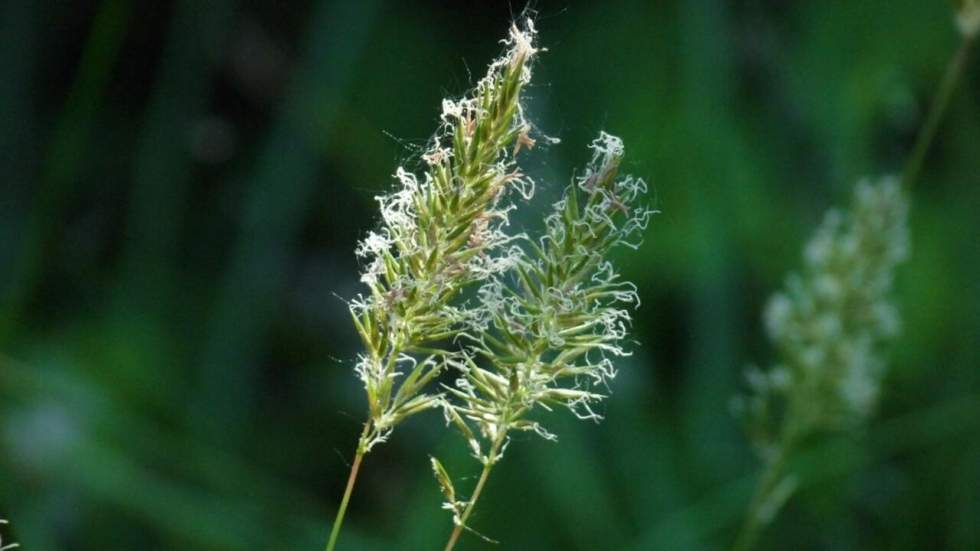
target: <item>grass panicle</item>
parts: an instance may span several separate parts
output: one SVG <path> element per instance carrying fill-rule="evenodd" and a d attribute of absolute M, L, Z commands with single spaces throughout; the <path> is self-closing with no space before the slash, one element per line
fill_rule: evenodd
<path fill-rule="evenodd" d="M 856 188 L 848 210 L 830 210 L 804 250 L 804 270 L 789 277 L 785 289 L 772 297 L 765 310 L 764 321 L 768 336 L 779 353 L 780 362 L 766 371 L 753 367 L 745 373 L 750 395 L 735 399 L 735 409 L 744 417 L 748 432 L 766 467 L 736 549 L 750 549 L 762 527 L 769 524 L 798 485 L 794 475 L 787 472 L 787 463 L 796 444 L 819 431 L 840 431 L 864 424 L 875 408 L 887 362 L 882 346 L 899 335 L 900 315 L 890 296 L 896 266 L 908 256 L 907 199 L 897 179 L 888 178 L 875 182 L 861 182 Z"/>
<path fill-rule="evenodd" d="M 382 228 L 367 235 L 356 252 L 368 264 L 361 277 L 371 292 L 351 302 L 351 313 L 365 348 L 355 368 L 367 391 L 371 426 L 362 444 L 365 452 L 384 440 L 393 428 L 409 415 L 441 405 L 439 396 L 424 391 L 454 354 L 438 344 L 453 340 L 466 326 L 466 312 L 455 302 L 463 289 L 507 270 L 516 260 L 512 245 L 519 237 L 504 232 L 512 208 L 507 199 L 513 192 L 528 200 L 533 192 L 533 182 L 516 168 L 517 145 L 531 143 L 519 96 L 530 77 L 529 65 L 537 50 L 533 47 L 534 27 L 512 28 L 507 55 L 495 61 L 469 97 L 443 101 L 442 126 L 423 157 L 426 169 L 420 176 L 399 167 L 396 174 L 400 190 L 378 198 L 382 217 Z"/>
<path fill-rule="evenodd" d="M 421 158 L 423 170 L 417 174 L 399 166 L 395 174 L 398 187 L 393 193 L 377 197 L 381 215 L 380 227 L 367 235 L 355 252 L 366 263 L 360 279 L 370 291 L 350 302 L 351 316 L 365 348 L 354 368 L 365 389 L 369 415 L 358 443 L 351 475 L 326 549 L 334 548 L 362 457 L 388 438 L 394 428 L 409 416 L 444 405 L 443 393 L 430 391 L 433 381 L 461 355 L 451 343 L 469 326 L 467 313 L 461 304 L 462 291 L 510 269 L 518 260 L 515 242 L 523 236 L 506 233 L 513 197 L 528 201 L 534 193 L 534 183 L 517 168 L 516 159 L 522 149 L 535 146 L 521 103 L 522 90 L 531 78 L 531 65 L 539 50 L 534 46 L 535 30 L 529 20 L 523 27 L 512 26 L 504 55 L 490 64 L 488 71 L 467 97 L 443 100 L 440 126 Z"/>
<path fill-rule="evenodd" d="M 624 149 L 621 139 L 603 132 L 592 144 L 593 160 L 582 176 L 568 186 L 546 220 L 544 234 L 536 241 L 527 241 L 511 270 L 491 278 L 479 291 L 481 308 L 472 315 L 472 329 L 466 334 L 472 342 L 464 356 L 451 361 L 460 374 L 454 386 L 444 387 L 450 399 L 443 404 L 447 422 L 461 432 L 475 457 L 483 464 L 483 471 L 469 500 L 461 507 L 458 502 L 448 502 L 456 525 L 446 549 L 452 549 L 466 525 L 493 466 L 502 458 L 512 431 L 531 431 L 551 441 L 557 438 L 532 416 L 536 410 L 564 407 L 581 419 L 601 419 L 594 406 L 603 399 L 607 383 L 616 375 L 614 359 L 629 354 L 624 345 L 631 321 L 630 310 L 640 304 L 635 286 L 622 280 L 607 256 L 618 245 L 636 248 L 653 212 L 638 203 L 646 191 L 646 184 L 638 178 L 617 176 Z"/>

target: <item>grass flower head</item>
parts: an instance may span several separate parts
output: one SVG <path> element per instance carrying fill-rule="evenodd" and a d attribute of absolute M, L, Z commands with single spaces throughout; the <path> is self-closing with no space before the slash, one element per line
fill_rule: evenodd
<path fill-rule="evenodd" d="M 896 265 L 908 255 L 907 202 L 897 182 L 891 178 L 876 183 L 862 182 L 856 187 L 849 211 L 831 210 L 804 249 L 804 271 L 789 276 L 785 289 L 770 298 L 764 317 L 766 332 L 780 354 L 781 362 L 768 371 L 750 370 L 747 377 L 753 396 L 748 399 L 749 413 L 762 425 L 772 423 L 771 415 L 780 408 L 773 400 L 783 400 L 784 420 L 793 432 L 840 428 L 859 423 L 870 415 L 876 403 L 885 365 L 881 345 L 897 335 L 900 327 L 899 313 L 889 298 Z M 763 450 L 777 438 L 770 430 L 757 430 Z"/>
<path fill-rule="evenodd" d="M 787 471 L 788 459 L 798 443 L 817 431 L 841 430 L 861 425 L 872 413 L 877 401 L 886 364 L 882 347 L 899 333 L 900 315 L 890 299 L 895 267 L 908 256 L 907 203 L 904 192 L 896 180 L 887 178 L 878 182 L 859 182 L 847 211 L 830 210 L 804 250 L 804 270 L 789 277 L 785 289 L 771 298 L 764 312 L 766 332 L 779 353 L 780 362 L 767 371 L 751 367 L 746 374 L 750 395 L 735 400 L 736 411 L 745 416 L 747 429 L 766 466 L 735 547 L 739 551 L 752 548 L 761 528 L 769 524 L 797 488 L 798 476 Z"/>
<path fill-rule="evenodd" d="M 551 441 L 557 438 L 532 416 L 538 409 L 565 408 L 581 419 L 600 420 L 595 406 L 604 399 L 608 383 L 616 374 L 614 359 L 630 354 L 624 343 L 628 337 L 632 310 L 640 301 L 634 285 L 621 279 L 609 259 L 610 250 L 620 245 L 636 249 L 652 213 L 639 202 L 648 188 L 641 179 L 617 176 L 624 149 L 621 139 L 603 132 L 591 145 L 594 157 L 582 176 L 569 185 L 546 219 L 543 234 L 537 241 L 525 240 L 510 270 L 492 276 L 480 289 L 480 307 L 471 312 L 471 328 L 465 335 L 471 342 L 466 353 L 451 362 L 461 375 L 453 386 L 444 386 L 449 398 L 443 403 L 446 420 L 463 434 L 473 454 L 485 467 L 472 496 L 468 501 L 448 500 L 445 507 L 452 511 L 456 529 L 446 549 L 451 549 L 463 528 L 493 465 L 502 458 L 512 431 L 531 431 Z M 455 495 L 447 475 L 439 467 L 435 470 L 446 495 Z"/>
<path fill-rule="evenodd" d="M 520 101 L 521 90 L 531 77 L 530 64 L 538 50 L 533 45 L 535 33 L 530 23 L 524 28 L 513 27 L 507 40 L 508 52 L 490 65 L 489 70 L 470 95 L 456 100 L 444 99 L 440 127 L 423 156 L 424 172 L 417 174 L 400 167 L 396 170 L 397 191 L 378 198 L 382 224 L 361 242 L 356 253 L 367 263 L 361 278 L 371 292 L 351 302 L 352 317 L 365 347 L 355 369 L 366 390 L 370 414 L 369 428 L 362 442 L 365 451 L 385 440 L 394 426 L 412 414 L 442 405 L 442 398 L 424 389 L 454 357 L 454 352 L 438 345 L 456 337 L 464 328 L 467 317 L 457 304 L 462 289 L 508 270 L 517 259 L 511 244 L 520 237 L 506 233 L 513 194 L 527 200 L 533 193 L 533 182 L 518 170 L 515 162 L 521 146 L 533 145 Z"/>

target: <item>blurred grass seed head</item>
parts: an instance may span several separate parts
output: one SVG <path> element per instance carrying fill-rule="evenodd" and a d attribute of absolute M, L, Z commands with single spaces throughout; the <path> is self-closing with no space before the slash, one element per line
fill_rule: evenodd
<path fill-rule="evenodd" d="M 786 288 L 772 297 L 764 311 L 765 328 L 782 361 L 765 373 L 754 367 L 746 373 L 752 397 L 736 403 L 747 414 L 756 444 L 768 455 L 786 434 L 801 435 L 816 429 L 835 430 L 862 423 L 872 412 L 878 397 L 885 366 L 882 344 L 896 337 L 900 328 L 900 316 L 890 297 L 895 267 L 908 256 L 907 200 L 896 179 L 887 178 L 875 183 L 865 181 L 857 185 L 848 211 L 830 210 L 804 250 L 804 270 L 787 278 Z M 781 435 L 777 435 L 773 425 L 781 423 Z"/>
<path fill-rule="evenodd" d="M 956 18 L 957 25 L 961 33 L 969 40 L 975 39 L 980 32 L 980 0 L 960 0 Z"/>

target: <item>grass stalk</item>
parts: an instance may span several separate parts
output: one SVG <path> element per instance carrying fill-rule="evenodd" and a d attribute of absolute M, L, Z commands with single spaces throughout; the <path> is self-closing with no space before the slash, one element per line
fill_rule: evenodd
<path fill-rule="evenodd" d="M 754 548 L 765 527 L 772 519 L 778 511 L 779 504 L 774 502 L 776 491 L 784 479 L 787 463 L 793 450 L 792 440 L 787 439 L 775 457 L 769 461 L 750 504 L 739 533 L 733 546 L 733 551 L 748 551 Z"/>
<path fill-rule="evenodd" d="M 917 137 L 902 177 L 901 187 L 907 191 L 913 184 L 920 174 L 926 157 L 961 77 L 967 62 L 975 37 L 965 35 L 961 44 L 950 60 L 931 105 L 925 122 Z"/>
<path fill-rule="evenodd" d="M 462 535 L 462 532 L 480 496 L 498 456 L 502 445 L 506 440 L 506 431 L 502 431 L 494 443 L 491 451 L 489 455 L 490 460 L 486 462 L 477 483 L 464 511 L 454 529 L 445 547 L 445 551 L 452 551 Z"/>
<path fill-rule="evenodd" d="M 352 494 L 355 485 L 362 461 L 367 451 L 366 443 L 370 430 L 370 420 L 365 425 L 360 437 L 357 449 L 342 499 L 337 512 L 326 548 L 326 551 L 334 551 L 345 516 L 346 510 Z"/>

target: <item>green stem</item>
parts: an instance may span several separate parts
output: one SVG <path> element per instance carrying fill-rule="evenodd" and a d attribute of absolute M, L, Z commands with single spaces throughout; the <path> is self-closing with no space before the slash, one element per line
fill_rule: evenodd
<path fill-rule="evenodd" d="M 786 467 L 794 448 L 797 439 L 793 430 L 785 430 L 777 455 L 769 461 L 766 469 L 761 478 L 754 496 L 750 504 L 742 526 L 733 546 L 733 551 L 748 551 L 754 548 L 763 530 L 773 520 L 779 508 L 770 511 L 764 511 L 769 507 L 773 507 L 771 501 L 774 497 L 774 492 L 783 480 Z"/>
<path fill-rule="evenodd" d="M 500 449 L 506 437 L 506 430 L 498 436 L 493 445 L 492 448 L 473 493 L 459 521 L 455 526 L 445 548 L 445 551 L 452 551 L 461 536 L 462 531 L 476 504 L 480 496 L 485 485 Z"/>
<path fill-rule="evenodd" d="M 369 433 L 371 422 L 369 421 L 365 423 L 364 428 L 359 439 L 358 445 L 354 460 L 351 466 L 349 477 L 347 483 L 332 529 L 328 542 L 326 546 L 326 551 L 334 551 L 344 519 L 346 511 L 360 468 L 361 463 L 363 458 L 366 453 L 366 439 Z"/>
<path fill-rule="evenodd" d="M 908 190 L 917 178 L 921 172 L 925 158 L 938 130 L 940 124 L 965 67 L 973 41 L 973 37 L 965 37 L 959 48 L 950 60 L 935 97 L 932 103 L 925 123 L 919 133 L 902 177 L 902 188 Z"/>

